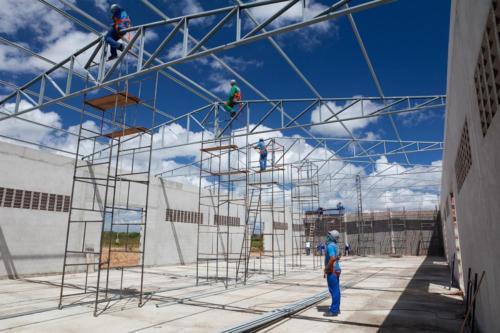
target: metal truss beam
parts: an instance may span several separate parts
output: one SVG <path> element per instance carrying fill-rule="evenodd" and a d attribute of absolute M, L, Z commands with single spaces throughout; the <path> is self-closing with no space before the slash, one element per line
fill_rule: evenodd
<path fill-rule="evenodd" d="M 282 111 L 282 119 L 293 119 L 285 112 L 283 112 L 281 105 L 278 103 L 272 102 L 269 98 L 229 65 L 215 54 L 208 55 L 223 68 L 229 72 L 251 89 L 255 93 L 269 103 L 273 109 L 277 108 Z M 241 40 L 241 15 L 246 5 L 237 2 L 236 19 L 236 39 Z M 185 38 L 194 43 L 196 48 L 206 51 L 208 49 L 203 45 L 202 41 L 205 41 L 209 38 L 204 38 L 200 41 L 191 36 L 188 31 L 184 31 L 181 27 L 179 31 L 183 33 Z M 171 19 L 157 7 L 150 3 L 149 0 L 141 0 L 144 5 L 145 5 L 165 20 Z M 301 77 L 305 78 L 298 69 L 274 41 L 271 37 L 267 38 L 271 40 L 274 47 L 279 49 L 280 53 Z M 218 24 L 209 32 L 208 36 L 211 37 L 213 31 L 219 29 L 220 25 Z M 313 135 L 305 129 L 300 129 L 308 135 Z M 226 21 L 231 12 L 222 20 Z M 187 49 L 187 42 L 186 44 L 182 47 Z M 176 30 L 177 26 L 176 25 L 172 31 Z M 280 16 L 275 14 L 274 18 Z M 262 28 L 263 33 L 267 31 Z M 285 10 L 280 13 L 283 13 L 287 10 Z M 226 125 L 231 127 L 231 124 Z M 248 10 L 247 13 L 249 15 Z"/>
<path fill-rule="evenodd" d="M 365 46 L 358 29 L 352 13 L 347 15 L 348 18 L 361 50 L 368 67 L 373 80 L 377 89 L 379 93 L 380 97 L 384 97 L 385 95 L 383 91 L 379 80 Z M 401 137 L 398 129 L 392 115 L 389 115 L 389 119 L 392 127 L 398 140 L 401 141 Z M 403 148 L 404 155 L 406 159 L 407 163 L 410 163 L 408 156 Z M 349 6 L 346 2 L 345 8 L 349 8 Z"/>
<path fill-rule="evenodd" d="M 392 0 L 373 0 L 350 8 L 340 10 L 297 23 L 289 24 L 271 31 L 258 33 L 254 35 L 231 40 L 205 50 L 200 51 L 193 54 L 183 54 L 174 59 L 167 62 L 145 68 L 142 66 L 137 66 L 137 70 L 132 73 L 107 79 L 104 74 L 105 67 L 101 63 L 95 76 L 97 79 L 91 80 L 92 86 L 76 91 L 64 91 L 63 96 L 54 98 L 52 102 L 42 102 L 29 108 L 23 110 L 19 110 L 19 106 L 17 101 L 21 95 L 20 91 L 30 87 L 41 81 L 44 77 L 58 70 L 62 67 L 71 63 L 76 57 L 80 56 L 86 51 L 105 43 L 102 37 L 99 37 L 83 48 L 43 73 L 28 83 L 24 85 L 16 92 L 8 96 L 0 101 L 0 106 L 13 98 L 16 98 L 16 110 L 15 114 L 0 118 L 0 121 L 58 102 L 107 86 L 111 85 L 140 76 L 167 68 L 215 53 L 223 51 L 231 48 L 250 43 L 255 42 L 268 37 L 300 29 L 315 24 L 360 11 L 372 8 L 382 4 L 392 2 Z M 161 27 L 184 20 L 187 22 L 191 19 L 202 17 L 214 16 L 221 13 L 227 13 L 240 6 L 231 6 L 225 8 L 159 21 L 133 27 L 123 30 L 124 33 L 142 31 L 143 35 L 148 30 L 161 26 Z M 256 2 L 243 6 L 246 8 L 262 6 L 281 1 L 264 1 L 260 2 Z M 144 42 L 134 46 L 139 49 L 139 53 L 144 53 Z M 70 67 L 70 72 L 67 73 L 66 82 L 71 76 L 76 69 Z M 95 75 L 91 75 L 93 79 Z"/>
<path fill-rule="evenodd" d="M 304 83 L 308 88 L 320 101 L 322 97 L 319 92 L 307 78 L 298 67 L 285 52 L 274 39 L 270 35 L 267 39 L 273 47 L 292 69 L 296 74 Z M 343 0 L 338 2 L 333 5 L 327 10 L 323 12 L 316 16 L 317 17 L 330 13 L 344 5 L 348 3 L 350 0 Z M 346 132 L 352 139 L 356 139 L 354 135 L 344 123 L 340 121 L 340 124 Z M 254 17 L 250 11 L 245 11 L 246 14 L 255 25 L 260 26 L 258 22 Z M 332 115 L 338 119 L 338 116 L 334 115 L 334 112 L 328 103 L 324 105 Z M 244 4 L 239 0 L 234 0 L 240 6 Z M 324 165 L 320 166 L 320 170 L 321 169 Z M 265 33 L 266 31 L 264 28 L 263 30 Z M 360 147 L 363 151 L 363 147 Z"/>

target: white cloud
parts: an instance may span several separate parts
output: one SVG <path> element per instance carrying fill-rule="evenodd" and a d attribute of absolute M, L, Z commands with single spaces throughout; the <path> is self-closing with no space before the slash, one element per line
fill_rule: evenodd
<path fill-rule="evenodd" d="M 152 30 L 146 30 L 145 37 L 145 42 L 148 42 L 156 40 L 159 37 L 158 33 Z"/>
<path fill-rule="evenodd" d="M 109 11 L 110 5 L 109 5 L 107 0 L 94 0 L 94 6 L 100 10 L 104 12 L 105 12 Z"/>
<path fill-rule="evenodd" d="M 398 118 L 402 120 L 402 125 L 409 127 L 414 127 L 426 122 L 435 121 L 435 119 L 444 117 L 444 108 L 443 111 L 437 111 L 429 110 L 425 111 L 407 112 L 398 114 Z"/>
<path fill-rule="evenodd" d="M 256 59 L 245 59 L 241 57 L 225 56 L 223 56 L 222 59 L 225 63 L 229 65 L 233 68 L 239 71 L 244 71 L 248 68 L 259 68 L 263 66 L 263 61 L 260 61 Z M 210 65 L 213 69 L 221 69 L 223 68 L 221 64 L 216 61 L 214 61 L 210 63 Z"/>
<path fill-rule="evenodd" d="M 295 45 L 299 39 L 301 49 L 306 51 L 320 45 L 325 35 L 330 34 L 337 34 L 338 28 L 332 20 L 329 20 L 309 26 L 309 27 L 295 31 L 285 35 L 278 36 L 279 40 L 283 40 L 290 35 Z M 328 7 L 314 0 L 309 0 L 304 11 L 302 8 L 302 3 L 300 2 L 290 8 L 268 26 L 272 29 L 277 28 L 312 18 L 328 8 Z M 256 7 L 251 10 L 252 15 L 260 24 L 288 4 L 284 3 L 276 3 L 265 6 Z M 245 27 L 250 31 L 255 27 L 255 24 L 246 19 Z"/>
<path fill-rule="evenodd" d="M 356 210 L 356 196 L 354 180 L 356 174 L 362 175 L 363 203 L 365 210 L 383 210 L 388 208 L 425 209 L 433 209 L 438 199 L 437 187 L 428 183 L 440 184 L 441 172 L 430 172 L 442 166 L 442 161 L 433 161 L 431 165 L 417 166 L 406 166 L 390 161 L 384 156 L 379 157 L 369 173 L 360 165 L 342 160 L 336 155 L 332 160 L 325 164 L 317 162 L 321 168 L 320 175 L 337 175 L 332 179 L 327 179 L 320 182 L 321 202 L 322 207 L 332 207 L 340 200 L 350 210 Z M 154 151 L 151 167 L 152 174 L 180 167 L 187 161 L 197 161 L 200 156 L 200 144 L 182 145 L 187 142 L 188 134 L 191 141 L 200 141 L 203 133 L 190 131 L 179 124 L 172 124 L 154 133 L 153 148 L 181 145 L 177 147 Z M 77 140 L 75 136 L 24 122 L 17 118 L 0 122 L 0 134 L 12 137 L 31 141 L 67 151 L 75 151 Z M 253 145 L 261 138 L 268 139 L 273 138 L 288 151 L 285 157 L 285 163 L 299 162 L 306 157 L 315 160 L 325 160 L 332 156 L 332 152 L 324 148 L 315 149 L 298 135 L 294 138 L 302 139 L 291 147 L 292 140 L 285 138 L 281 132 L 261 125 L 257 130 L 270 132 L 248 136 L 248 140 L 244 137 L 235 137 L 235 144 L 244 148 L 247 142 Z M 45 112 L 35 110 L 22 116 L 28 119 L 57 128 L 62 128 L 60 116 L 54 112 Z M 199 169 L 195 166 L 182 168 L 181 172 L 174 173 L 172 180 L 195 186 L 199 183 Z M 136 154 L 134 163 L 136 170 L 147 167 L 148 158 L 146 154 Z M 237 162 L 241 169 L 246 167 L 245 154 L 238 156 L 234 153 L 231 157 L 233 167 Z M 257 168 L 258 152 L 250 149 L 251 168 Z M 83 127 L 98 132 L 98 125 L 92 121 L 86 121 Z M 87 146 L 81 147 L 80 152 L 85 155 L 92 152 L 92 143 L 89 139 Z M 120 167 L 126 169 L 131 167 L 131 158 L 124 158 Z M 79 125 L 72 125 L 65 130 L 77 134 Z M 125 144 L 133 147 L 142 141 L 137 138 Z M 22 109 L 32 106 L 24 100 L 20 103 Z M 14 104 L 6 104 L 7 111 L 12 112 Z M 203 186 L 210 185 L 210 180 L 202 179 Z M 206 131 L 202 137 L 208 138 L 214 135 Z M 285 172 L 287 181 L 289 181 L 289 168 Z M 281 157 L 278 152 L 274 157 L 276 160 Z M 423 187 L 414 187 L 420 184 L 427 185 Z M 272 176 L 266 173 L 263 178 Z M 142 144 L 149 142 L 143 139 Z M 242 129 L 234 129 L 235 133 Z M 184 163 L 178 162 L 180 157 Z M 223 165 L 227 165 L 227 161 L 223 161 Z M 244 189 L 236 188 L 237 192 Z M 269 159 L 274 158 L 270 153 Z"/>
<path fill-rule="evenodd" d="M 348 101 L 344 104 L 333 102 L 327 102 L 326 105 L 317 106 L 311 113 L 311 123 L 320 123 L 331 117 L 330 121 L 336 120 L 331 116 L 339 112 L 352 102 Z M 371 101 L 364 101 L 362 105 L 360 101 L 339 114 L 339 118 L 342 119 L 353 118 L 368 114 L 380 108 L 380 105 Z M 347 132 L 338 121 L 333 123 L 323 124 L 312 127 L 312 132 L 323 135 L 332 136 L 348 136 Z M 377 122 L 377 118 L 375 117 L 368 118 L 356 119 L 343 122 L 346 127 L 352 132 L 366 128 L 370 124 Z"/>
<path fill-rule="evenodd" d="M 15 34 L 21 32 L 25 32 L 39 41 L 46 43 L 50 43 L 58 38 L 66 32 L 72 29 L 72 24 L 66 19 L 58 13 L 52 10 L 48 7 L 37 1 L 27 0 L 0 0 L 0 32 L 8 34 Z"/>
<path fill-rule="evenodd" d="M 270 24 L 271 27 L 275 28 L 301 21 L 304 19 L 310 19 L 327 9 L 328 7 L 313 0 L 307 1 L 307 5 L 303 11 L 301 2 L 299 2 L 290 8 Z M 251 9 L 252 16 L 260 23 L 264 21 L 273 15 L 288 4 L 286 3 L 276 3 L 268 5 L 256 7 Z M 317 31 L 328 31 L 330 25 L 327 21 L 313 26 Z"/>
<path fill-rule="evenodd" d="M 164 2 L 174 11 L 176 15 L 187 15 L 201 12 L 205 11 L 199 0 L 179 0 L 175 1 L 165 0 Z M 190 24 L 203 26 L 211 24 L 213 21 L 213 17 L 204 17 L 190 20 Z"/>

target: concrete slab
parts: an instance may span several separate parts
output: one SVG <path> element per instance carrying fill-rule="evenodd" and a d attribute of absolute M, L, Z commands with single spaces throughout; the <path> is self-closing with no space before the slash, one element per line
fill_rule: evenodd
<path fill-rule="evenodd" d="M 195 265 L 148 268 L 145 277 L 146 290 L 155 291 L 151 298 L 142 308 L 138 308 L 136 299 L 132 298 L 111 302 L 103 313 L 97 317 L 93 317 L 93 303 L 83 304 L 57 309 L 59 292 L 60 276 L 49 276 L 19 280 L 0 280 L 0 332 L 150 332 L 213 332 L 251 319 L 261 314 L 311 296 L 325 289 L 325 282 L 321 272 L 306 269 L 290 271 L 286 276 L 270 282 L 267 275 L 254 275 L 245 286 L 225 288 L 221 283 L 195 286 Z M 350 285 L 342 294 L 342 314 L 335 318 L 322 317 L 330 301 L 325 301 L 268 328 L 263 331 L 290 332 L 308 332 L 341 330 L 348 332 L 371 332 L 379 330 L 397 331 L 402 330 L 445 332 L 457 331 L 460 324 L 461 300 L 447 289 L 448 269 L 441 259 L 414 257 L 395 258 L 383 257 L 363 258 L 351 257 L 343 259 L 343 271 L 340 284 Z M 85 274 L 72 274 L 69 279 L 76 285 L 83 285 Z M 95 296 L 91 295 L 79 300 L 92 301 Z M 311 257 L 303 259 L 312 262 Z"/>

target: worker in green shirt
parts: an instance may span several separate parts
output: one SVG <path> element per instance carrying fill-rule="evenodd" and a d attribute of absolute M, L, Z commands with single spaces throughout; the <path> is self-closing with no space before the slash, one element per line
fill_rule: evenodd
<path fill-rule="evenodd" d="M 224 109 L 231 114 L 231 118 L 236 116 L 236 112 L 233 107 L 237 104 L 241 102 L 241 93 L 240 88 L 236 85 L 236 81 L 234 80 L 230 80 L 231 87 L 228 98 L 226 102 L 224 102 Z"/>

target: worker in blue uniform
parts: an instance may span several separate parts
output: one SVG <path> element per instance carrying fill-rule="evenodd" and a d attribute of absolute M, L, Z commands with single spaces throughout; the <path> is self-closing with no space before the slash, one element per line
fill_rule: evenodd
<path fill-rule="evenodd" d="M 131 21 L 126 11 L 116 4 L 113 4 L 110 9 L 112 15 L 113 25 L 111 29 L 107 33 L 105 37 L 105 41 L 110 47 L 110 52 L 111 54 L 107 61 L 117 58 L 117 50 L 124 51 L 124 45 L 118 41 L 125 35 L 121 31 L 124 29 L 131 27 Z"/>
<path fill-rule="evenodd" d="M 259 150 L 260 157 L 259 161 L 260 167 L 260 171 L 265 171 L 267 166 L 267 157 L 268 151 L 263 139 L 261 138 L 258 143 L 254 148 Z"/>
<path fill-rule="evenodd" d="M 340 253 L 338 249 L 337 245 L 340 235 L 336 229 L 327 233 L 326 238 L 327 247 L 326 245 L 325 263 L 324 276 L 327 280 L 328 288 L 332 298 L 332 303 L 327 313 L 325 313 L 325 316 L 337 316 L 340 312 L 340 297 L 341 299 L 339 279 L 341 273 L 340 262 L 339 264 L 340 257 Z"/>

